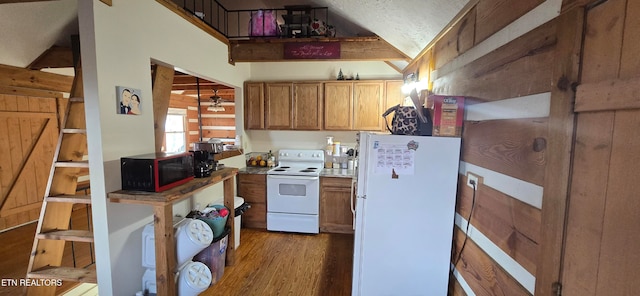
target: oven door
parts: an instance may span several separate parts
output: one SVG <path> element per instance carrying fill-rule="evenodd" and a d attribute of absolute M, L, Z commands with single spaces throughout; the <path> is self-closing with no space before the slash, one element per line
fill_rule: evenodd
<path fill-rule="evenodd" d="M 319 176 L 296 176 L 274 175 L 267 175 L 267 212 L 289 213 L 317 215 L 319 212 Z"/>

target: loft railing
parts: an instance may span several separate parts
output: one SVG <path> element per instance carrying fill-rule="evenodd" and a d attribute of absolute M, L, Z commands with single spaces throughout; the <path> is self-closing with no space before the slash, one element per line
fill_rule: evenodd
<path fill-rule="evenodd" d="M 335 36 L 335 30 L 329 25 L 329 16 L 328 7 L 292 6 L 285 6 L 285 8 L 271 9 L 228 10 L 216 0 L 171 0 L 177 5 L 199 18 L 209 26 L 230 39 L 277 37 L 287 38 L 321 36 Z"/>

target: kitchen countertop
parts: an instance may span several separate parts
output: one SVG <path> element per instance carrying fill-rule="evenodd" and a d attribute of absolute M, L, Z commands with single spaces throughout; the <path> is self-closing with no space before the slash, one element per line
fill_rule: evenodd
<path fill-rule="evenodd" d="M 321 170 L 320 177 L 333 177 L 348 178 L 352 178 L 354 171 L 345 169 L 328 169 L 326 168 Z M 245 167 L 239 169 L 238 173 L 251 174 L 265 174 L 272 168 L 264 167 Z"/>

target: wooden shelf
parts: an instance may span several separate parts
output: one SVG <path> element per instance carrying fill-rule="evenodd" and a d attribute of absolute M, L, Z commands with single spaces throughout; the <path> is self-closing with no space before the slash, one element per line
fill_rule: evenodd
<path fill-rule="evenodd" d="M 174 233 L 173 224 L 173 204 L 185 199 L 210 186 L 223 182 L 224 204 L 229 210 L 230 217 L 235 217 L 234 194 L 234 177 L 238 172 L 238 168 L 225 168 L 214 172 L 210 177 L 194 179 L 184 184 L 159 193 L 138 191 L 120 190 L 106 194 L 110 201 L 116 203 L 151 205 L 154 209 L 154 223 L 156 271 L 156 283 L 158 295 L 177 295 L 176 283 L 172 280 L 177 271 Z M 231 266 L 235 264 L 235 240 L 234 235 L 229 235 L 226 253 L 226 265 Z M 230 229 L 230 234 L 234 233 L 234 219 L 227 219 L 227 225 Z"/>
<path fill-rule="evenodd" d="M 214 160 L 218 161 L 224 159 L 236 156 L 241 155 L 243 154 L 243 150 L 231 150 L 227 151 L 223 151 L 222 153 L 218 153 L 214 154 Z"/>

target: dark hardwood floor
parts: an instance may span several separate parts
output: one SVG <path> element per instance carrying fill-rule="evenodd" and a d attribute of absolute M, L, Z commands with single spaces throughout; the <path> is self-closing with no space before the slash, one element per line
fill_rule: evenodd
<path fill-rule="evenodd" d="M 319 295 L 351 295 L 351 286 L 353 243 L 353 235 L 321 233 L 317 235 L 270 232 L 263 230 L 243 228 L 241 234 L 241 243 L 236 253 L 236 264 L 225 268 L 224 274 L 218 282 L 200 295 L 204 296 L 225 295 L 300 295 L 306 296 Z"/>

